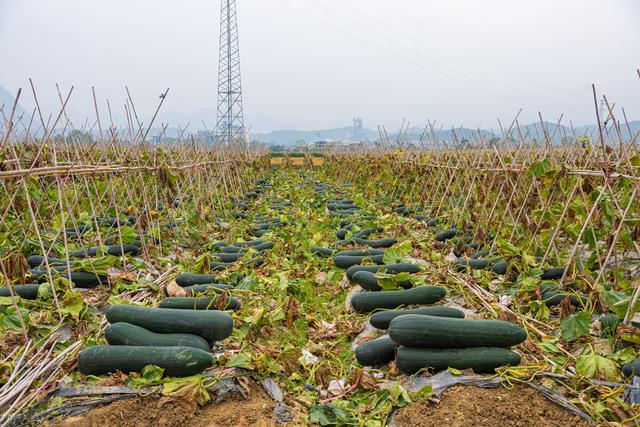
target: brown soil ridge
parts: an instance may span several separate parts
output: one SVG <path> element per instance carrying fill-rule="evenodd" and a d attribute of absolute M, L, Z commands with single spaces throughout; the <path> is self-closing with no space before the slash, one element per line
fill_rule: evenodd
<path fill-rule="evenodd" d="M 439 401 L 426 399 L 413 403 L 398 411 L 395 419 L 397 427 L 411 427 L 432 425 L 501 427 L 512 426 L 519 427 L 534 426 L 539 427 L 543 426 L 556 427 L 576 426 L 580 427 L 589 425 L 585 420 L 550 401 L 537 391 L 527 386 L 519 386 L 509 389 L 503 387 L 495 388 L 485 388 L 466 386 L 456 386 L 448 389 Z"/>
<path fill-rule="evenodd" d="M 120 400 L 99 408 L 94 409 L 80 416 L 67 418 L 47 425 L 58 427 L 145 427 L 149 426 L 160 427 L 202 427 L 217 426 L 226 427 L 237 426 L 268 427 L 277 425 L 282 426 L 292 426 L 303 425 L 295 418 L 291 423 L 281 424 L 276 424 L 274 420 L 274 409 L 276 404 L 261 387 L 251 387 L 250 398 L 246 400 L 240 397 L 230 398 L 216 404 L 209 404 L 199 408 L 196 404 L 178 399 L 163 397 L 139 397 Z"/>

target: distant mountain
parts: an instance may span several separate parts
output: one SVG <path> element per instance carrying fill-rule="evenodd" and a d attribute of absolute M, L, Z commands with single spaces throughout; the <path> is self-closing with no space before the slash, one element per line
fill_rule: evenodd
<path fill-rule="evenodd" d="M 0 108 L 3 112 L 6 118 L 8 119 L 11 113 L 15 99 L 13 95 L 6 89 L 0 86 Z M 18 104 L 14 113 L 14 119 L 18 118 L 24 114 L 24 110 L 19 103 Z"/>
<path fill-rule="evenodd" d="M 293 145 L 299 142 L 309 143 L 321 140 L 339 140 L 344 141 L 353 140 L 353 127 L 348 127 L 331 129 L 307 131 L 289 130 L 280 130 L 267 133 L 251 133 L 250 140 L 269 145 Z M 542 124 L 538 122 L 529 124 L 521 125 L 519 131 L 514 127 L 511 131 L 511 137 L 519 140 L 520 134 L 528 140 L 535 139 L 539 141 L 546 141 L 545 130 L 549 138 L 556 144 L 562 142 L 564 138 L 586 135 L 593 139 L 598 138 L 598 130 L 597 125 L 585 125 L 572 128 L 571 127 L 549 122 L 544 122 L 544 129 Z M 478 139 L 478 130 L 464 127 L 452 128 L 427 129 L 425 139 L 432 142 L 435 138 L 439 141 L 468 140 L 473 142 Z M 389 132 L 387 136 L 391 144 L 399 141 L 416 143 L 425 132 L 425 128 L 412 127 L 401 131 Z M 629 131 L 624 123 L 621 128 L 624 137 L 629 138 L 629 134 L 635 136 L 640 130 L 640 121 L 631 121 L 629 125 Z M 502 138 L 502 131 L 498 129 L 481 129 L 480 134 L 485 142 L 495 137 Z M 379 140 L 379 132 L 369 129 L 364 129 L 366 137 L 371 141 Z M 504 129 L 505 134 L 509 129 Z"/>
<path fill-rule="evenodd" d="M 269 145 L 292 145 L 298 142 L 311 143 L 316 141 L 329 139 L 334 140 L 353 140 L 353 127 L 338 128 L 322 130 L 312 130 L 308 131 L 296 130 L 279 130 L 266 133 L 250 133 L 250 140 Z M 367 140 L 376 140 L 379 138 L 378 132 L 370 129 L 363 129 L 363 134 Z"/>
<path fill-rule="evenodd" d="M 470 140 L 474 140 L 478 138 L 478 130 L 461 127 L 451 129 L 439 128 L 429 129 L 413 127 L 401 131 L 392 132 L 387 135 L 390 142 L 393 143 L 400 140 L 404 142 L 418 142 L 423 136 L 425 141 L 432 141 L 436 139 L 439 141 L 452 141 L 456 139 L 460 141 L 465 139 Z M 480 130 L 480 133 L 485 140 L 489 140 L 497 135 L 488 130 Z"/>

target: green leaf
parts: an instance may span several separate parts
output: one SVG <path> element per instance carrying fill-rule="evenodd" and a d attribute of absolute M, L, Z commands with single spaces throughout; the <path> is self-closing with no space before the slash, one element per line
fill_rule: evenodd
<path fill-rule="evenodd" d="M 519 291 L 527 292 L 531 292 L 538 288 L 540 284 L 540 279 L 537 277 L 523 277 L 521 274 L 517 281 Z M 535 269 L 538 270 L 540 269 Z"/>
<path fill-rule="evenodd" d="M 577 223 L 572 223 L 566 227 L 567 234 L 574 240 L 578 237 L 582 227 L 582 225 Z"/>
<path fill-rule="evenodd" d="M 628 309 L 631 300 L 630 296 L 622 292 L 610 290 L 605 290 L 600 293 L 602 299 L 611 311 L 618 315 L 620 318 L 624 318 Z M 639 300 L 633 311 L 636 312 L 640 309 L 640 302 Z"/>
<path fill-rule="evenodd" d="M 120 261 L 118 257 L 108 255 L 93 257 L 77 261 L 77 265 L 79 266 L 81 270 L 96 273 L 94 274 L 105 276 L 107 275 L 107 270 L 110 268 L 116 267 L 120 265 Z"/>
<path fill-rule="evenodd" d="M 411 277 L 409 273 L 405 273 L 391 274 L 378 272 L 374 274 L 378 280 L 378 285 L 384 290 L 395 290 L 400 289 L 399 282 L 404 281 L 410 281 Z M 380 270 L 384 271 L 384 267 Z"/>
<path fill-rule="evenodd" d="M 530 173 L 537 177 L 540 177 L 549 173 L 553 171 L 553 167 L 548 159 L 543 160 L 535 163 L 531 165 L 529 169 Z"/>
<path fill-rule="evenodd" d="M 209 271 L 209 266 L 211 261 L 211 257 L 207 251 L 196 258 L 193 264 L 189 270 L 186 270 L 197 274 L 201 274 L 205 273 Z"/>
<path fill-rule="evenodd" d="M 530 315 L 537 320 L 546 321 L 549 319 L 550 314 L 550 310 L 546 305 L 544 301 L 538 300 L 532 300 L 529 304 Z"/>
<path fill-rule="evenodd" d="M 624 365 L 632 362 L 636 359 L 637 355 L 635 350 L 631 347 L 626 347 L 608 356 L 607 357 L 620 365 Z"/>
<path fill-rule="evenodd" d="M 243 323 L 244 322 L 250 325 L 257 326 L 261 326 L 263 322 L 262 321 L 266 313 L 266 308 L 264 307 L 259 307 L 261 308 L 256 309 L 251 316 L 246 316 L 248 317 L 243 318 Z"/>
<path fill-rule="evenodd" d="M 408 261 L 409 256 L 413 250 L 410 242 L 407 241 L 402 243 L 396 247 L 386 249 L 384 253 L 383 260 L 384 264 L 405 263 Z"/>
<path fill-rule="evenodd" d="M 311 424 L 318 424 L 322 426 L 345 425 L 358 425 L 357 420 L 350 416 L 343 410 L 332 404 L 320 404 L 311 407 L 309 411 L 309 420 Z"/>
<path fill-rule="evenodd" d="M 0 329 L 9 329 L 17 331 L 22 331 L 22 326 L 20 320 L 20 316 L 26 327 L 28 327 L 29 323 L 29 310 L 20 306 L 16 312 L 16 306 L 8 306 L 5 313 L 0 313 Z"/>
<path fill-rule="evenodd" d="M 137 236 L 137 232 L 130 226 L 124 226 L 120 228 L 120 234 L 122 237 L 122 243 L 129 244 L 133 244 L 136 240 Z M 115 236 L 118 237 L 118 235 Z"/>
<path fill-rule="evenodd" d="M 39 286 L 37 294 L 37 299 L 40 300 L 45 300 L 43 301 L 49 300 L 53 297 L 53 293 L 51 289 L 51 284 L 49 283 L 44 283 Z"/>
<path fill-rule="evenodd" d="M 538 263 L 537 262 L 536 258 L 524 252 L 522 252 L 521 255 L 523 261 L 525 265 L 530 266 L 530 267 L 535 265 Z"/>
<path fill-rule="evenodd" d="M 558 342 L 558 338 L 547 340 L 542 342 L 538 344 L 538 347 L 544 351 L 545 353 L 552 354 L 563 354 L 562 350 L 555 344 Z"/>
<path fill-rule="evenodd" d="M 507 241 L 503 239 L 497 239 L 496 243 L 498 244 L 501 253 L 508 257 L 515 257 L 520 255 L 521 253 L 520 249 L 514 245 Z"/>
<path fill-rule="evenodd" d="M 202 375 L 195 375 L 190 377 L 174 378 L 166 379 L 163 384 L 162 394 L 165 396 L 169 396 L 178 397 L 190 401 L 196 401 L 200 406 L 204 405 L 210 401 L 211 397 L 206 387 L 205 381 Z"/>
<path fill-rule="evenodd" d="M 0 306 L 12 306 L 13 304 L 13 299 L 11 296 L 7 296 L 5 297 L 0 297 Z M 15 295 L 16 301 L 20 301 L 20 297 L 17 295 Z"/>
<path fill-rule="evenodd" d="M 246 277 L 241 280 L 241 282 L 234 289 L 251 290 L 251 291 L 255 290 L 258 283 L 257 279 L 253 277 Z"/>
<path fill-rule="evenodd" d="M 141 378 L 145 380 L 150 382 L 159 381 L 162 377 L 164 373 L 164 369 L 154 365 L 149 365 L 144 367 L 141 373 Z"/>
<path fill-rule="evenodd" d="M 141 373 L 132 372 L 126 380 L 125 385 L 135 387 L 143 387 L 157 385 L 162 382 L 162 378 L 164 374 L 164 369 L 154 365 L 147 365 L 142 369 Z"/>
<path fill-rule="evenodd" d="M 388 388 L 390 398 L 395 406 L 400 407 L 405 406 L 410 403 L 411 403 L 411 399 L 408 393 L 405 388 L 398 383 L 397 383 Z"/>
<path fill-rule="evenodd" d="M 84 307 L 84 303 L 81 295 L 78 291 L 66 290 L 62 302 L 61 313 L 71 315 L 74 319 L 79 319 Z"/>
<path fill-rule="evenodd" d="M 579 356 L 576 362 L 576 372 L 580 375 L 584 377 L 598 379 L 602 379 L 610 381 L 617 381 L 619 378 L 617 367 L 615 362 L 604 357 L 596 354 L 592 350 L 591 354 Z"/>
<path fill-rule="evenodd" d="M 589 328 L 591 324 L 591 315 L 585 311 L 580 311 L 571 315 L 564 320 L 561 325 L 561 336 L 565 341 L 570 342 L 581 336 L 589 334 Z"/>
<path fill-rule="evenodd" d="M 230 357 L 228 363 L 227 361 L 226 367 L 235 367 L 239 368 L 250 369 L 251 355 L 248 353 L 239 353 Z"/>
<path fill-rule="evenodd" d="M 269 322 L 272 326 L 283 320 L 286 319 L 286 315 L 282 308 L 277 308 L 276 310 L 272 310 L 269 314 Z"/>
<path fill-rule="evenodd" d="M 416 392 L 411 394 L 411 399 L 413 400 L 417 400 L 429 397 L 433 394 L 433 389 L 432 384 L 428 384 L 420 389 L 420 390 Z M 452 368 L 447 369 L 450 370 L 454 368 Z M 461 371 L 457 371 L 460 373 L 461 375 Z M 454 375 L 458 375 L 460 374 L 456 374 Z"/>

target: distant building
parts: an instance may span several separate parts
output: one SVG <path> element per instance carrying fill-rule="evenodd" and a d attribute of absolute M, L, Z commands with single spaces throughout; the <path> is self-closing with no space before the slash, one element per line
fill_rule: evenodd
<path fill-rule="evenodd" d="M 357 117 L 353 119 L 353 127 L 352 131 L 351 140 L 356 142 L 368 140 L 364 127 L 362 117 Z"/>
<path fill-rule="evenodd" d="M 327 149 L 335 146 L 336 142 L 330 139 L 326 139 L 322 140 L 319 140 L 313 143 L 312 147 L 314 150 L 323 151 Z"/>
<path fill-rule="evenodd" d="M 338 141 L 330 139 L 325 139 L 323 140 L 319 140 L 309 145 L 315 151 L 335 150 L 339 150 L 343 151 L 368 143 L 365 141 Z"/>

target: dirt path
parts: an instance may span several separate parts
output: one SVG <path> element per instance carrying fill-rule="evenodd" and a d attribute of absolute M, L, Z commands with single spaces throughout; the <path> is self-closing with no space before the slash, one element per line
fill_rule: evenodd
<path fill-rule="evenodd" d="M 305 402 L 305 409 L 317 402 L 321 396 L 286 379 L 293 374 L 300 385 L 306 375 L 299 347 L 302 341 L 317 360 L 314 386 L 325 391 L 341 371 L 353 373 L 356 368 L 352 352 L 348 350 L 352 336 L 358 333 L 366 317 L 346 312 L 342 309 L 347 290 L 340 287 L 344 273 L 340 271 L 326 278 L 333 266 L 329 259 L 316 256 L 305 259 L 302 248 L 311 238 L 324 243 L 335 241 L 335 221 L 331 225 L 324 204 L 317 204 L 310 191 L 300 193 L 295 186 L 310 182 L 292 174 L 285 183 L 273 188 L 265 199 L 256 201 L 255 209 L 273 202 L 274 195 L 293 204 L 294 210 L 284 215 L 291 231 L 273 231 L 277 246 L 257 273 L 257 280 L 266 286 L 255 291 L 251 300 L 244 298 L 242 319 L 245 323 L 248 315 L 255 317 L 266 307 L 274 307 L 276 301 L 286 298 L 288 302 L 282 306 L 286 328 L 282 325 L 283 319 L 271 320 L 264 312 L 245 338 L 270 357 L 281 375 L 273 376 L 282 387 L 285 395 Z M 547 399 L 532 388 L 523 386 L 512 389 L 486 389 L 459 386 L 448 390 L 440 401 L 430 399 L 416 402 L 400 410 L 395 418 L 398 426 L 440 425 L 467 426 L 567 426 L 580 426 L 588 424 Z M 218 426 L 236 426 L 309 425 L 303 408 L 291 423 L 276 425 L 274 411 L 276 404 L 259 385 L 251 384 L 248 400 L 238 397 L 200 407 L 195 403 L 167 397 L 153 397 L 124 399 L 52 425 L 67 427 L 112 426 L 132 427 L 153 425 L 189 427 Z M 345 394 L 343 402 L 351 401 L 359 407 L 366 408 L 368 391 L 357 387 L 354 392 Z M 401 238 L 412 234 L 397 224 L 386 219 L 385 234 Z M 294 341 L 297 347 L 284 354 L 283 345 Z M 384 422 L 390 407 L 387 411 L 379 414 L 375 421 Z M 312 291 L 304 291 L 303 283 L 312 284 Z M 276 287 L 283 281 L 287 286 L 281 289 Z M 340 339 L 346 334 L 350 335 L 348 340 Z"/>

